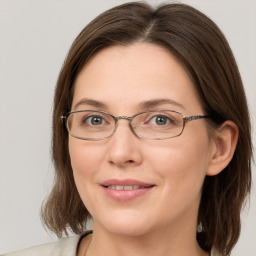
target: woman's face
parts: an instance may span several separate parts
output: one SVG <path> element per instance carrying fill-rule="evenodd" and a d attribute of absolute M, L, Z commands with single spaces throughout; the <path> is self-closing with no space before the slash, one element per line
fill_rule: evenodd
<path fill-rule="evenodd" d="M 188 230 L 195 229 L 202 185 L 209 165 L 212 143 L 208 136 L 205 120 L 201 119 L 187 123 L 181 136 L 164 140 L 147 140 L 136 137 L 130 129 L 128 120 L 119 120 L 117 130 L 111 138 L 99 141 L 80 140 L 69 136 L 69 149 L 74 176 L 77 188 L 84 203 L 93 218 L 94 228 L 121 235 L 140 235 L 160 229 L 168 231 L 182 228 Z M 106 111 L 116 116 L 130 116 L 145 110 L 142 106 L 146 106 L 146 110 L 167 109 L 178 111 L 187 116 L 204 114 L 197 94 L 190 78 L 182 66 L 167 50 L 155 45 L 144 43 L 137 43 L 130 46 L 113 46 L 101 51 L 91 58 L 79 75 L 76 81 L 72 107 L 72 111 L 79 110 L 101 110 Z"/>

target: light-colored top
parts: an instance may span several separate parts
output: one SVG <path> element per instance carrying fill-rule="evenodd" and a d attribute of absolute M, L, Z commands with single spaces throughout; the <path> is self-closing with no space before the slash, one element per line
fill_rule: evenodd
<path fill-rule="evenodd" d="M 76 256 L 77 254 L 77 249 L 80 242 L 82 238 L 91 233 L 93 232 L 89 231 L 82 235 L 78 235 L 66 238 L 61 239 L 56 242 L 53 242 L 35 246 L 30 248 L 14 252 L 1 255 L 0 256 Z M 218 255 L 212 252 L 210 256 L 218 256 Z"/>
<path fill-rule="evenodd" d="M 30 248 L 10 253 L 4 254 L 1 256 L 76 256 L 77 254 L 77 250 L 79 243 L 83 237 L 89 233 L 90 232 L 87 233 L 82 235 L 78 235 L 66 238 L 61 239 L 56 242 L 53 242 L 35 246 Z"/>

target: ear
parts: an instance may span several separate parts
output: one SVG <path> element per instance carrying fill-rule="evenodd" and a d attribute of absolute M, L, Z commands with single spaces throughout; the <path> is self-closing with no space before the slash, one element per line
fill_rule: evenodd
<path fill-rule="evenodd" d="M 219 127 L 215 133 L 214 139 L 213 137 L 212 140 L 212 146 L 211 155 L 209 161 L 208 168 L 206 174 L 210 176 L 213 176 L 218 174 L 228 165 L 232 158 L 234 154 L 238 140 L 239 130 L 237 126 L 234 122 L 230 121 L 226 121 Z"/>

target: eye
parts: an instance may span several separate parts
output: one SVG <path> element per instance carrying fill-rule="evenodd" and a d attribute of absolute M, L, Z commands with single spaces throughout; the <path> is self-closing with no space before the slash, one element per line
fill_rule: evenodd
<path fill-rule="evenodd" d="M 150 119 L 150 123 L 151 123 L 159 125 L 165 125 L 170 123 L 171 121 L 172 120 L 168 117 L 163 115 L 159 115 L 155 116 Z"/>
<path fill-rule="evenodd" d="M 94 115 L 92 116 L 86 117 L 84 121 L 85 122 L 90 125 L 91 125 L 95 126 L 104 124 L 105 122 L 103 118 L 104 117 Z"/>

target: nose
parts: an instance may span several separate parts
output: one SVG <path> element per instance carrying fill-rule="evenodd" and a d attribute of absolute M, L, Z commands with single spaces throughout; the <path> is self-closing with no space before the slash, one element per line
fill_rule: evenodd
<path fill-rule="evenodd" d="M 141 139 L 140 139 L 133 133 L 128 124 L 127 120 L 119 120 L 117 128 L 115 132 L 111 138 L 109 138 L 107 153 L 108 162 L 112 165 L 118 166 L 120 168 L 124 168 L 130 166 L 135 166 L 141 164 L 142 160 L 142 153 L 140 147 L 141 143 Z"/>

